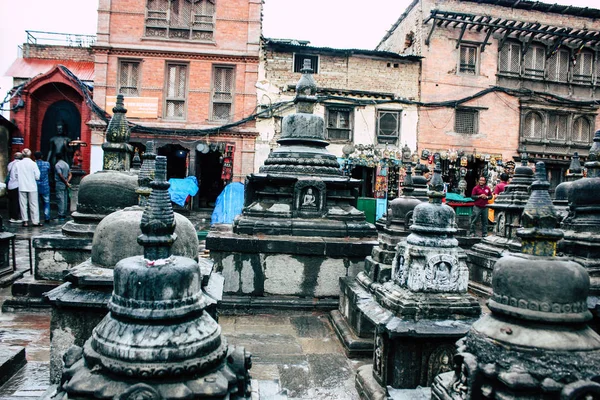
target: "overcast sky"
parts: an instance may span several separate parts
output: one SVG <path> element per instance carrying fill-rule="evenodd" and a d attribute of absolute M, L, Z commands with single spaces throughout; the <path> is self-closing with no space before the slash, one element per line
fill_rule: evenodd
<path fill-rule="evenodd" d="M 267 37 L 309 40 L 312 45 L 342 48 L 353 48 L 374 49 L 386 32 L 402 13 L 411 0 L 370 0 L 366 2 L 354 0 L 265 0 L 263 11 L 263 35 Z M 3 76 L 17 54 L 17 47 L 26 41 L 25 30 L 46 31 L 63 33 L 96 34 L 98 0 L 0 0 L 0 98 L 3 98 L 12 85 L 12 80 Z M 551 0 L 546 2 L 600 8 L 598 0 Z"/>

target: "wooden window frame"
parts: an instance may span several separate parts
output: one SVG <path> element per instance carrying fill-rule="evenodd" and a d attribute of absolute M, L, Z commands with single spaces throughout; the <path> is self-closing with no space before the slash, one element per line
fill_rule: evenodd
<path fill-rule="evenodd" d="M 521 127 L 521 137 L 523 141 L 539 142 L 543 141 L 545 137 L 545 133 L 546 123 L 545 113 L 533 110 L 527 110 L 523 115 L 523 123 Z M 525 137 L 525 129 L 527 128 L 528 120 L 534 116 L 536 116 L 539 118 L 541 125 L 539 132 L 539 137 Z"/>
<path fill-rule="evenodd" d="M 210 120 L 217 122 L 227 122 L 232 121 L 235 113 L 235 104 L 236 82 L 236 66 L 227 64 L 214 64 L 212 67 L 211 84 L 210 107 Z M 231 100 L 229 101 L 221 99 L 216 99 L 216 94 L 215 87 L 217 73 L 215 72 L 222 69 L 227 69 L 232 71 L 231 93 Z M 219 119 L 215 118 L 215 111 L 214 107 L 219 104 L 229 104 L 230 108 L 229 119 Z"/>
<path fill-rule="evenodd" d="M 352 107 L 341 105 L 331 105 L 325 105 L 325 119 L 326 137 L 328 141 L 333 142 L 344 143 L 353 141 L 354 121 L 354 108 Z M 348 113 L 348 128 L 342 128 L 336 125 L 339 123 L 339 117 L 337 122 L 335 127 L 330 127 L 329 125 L 330 117 L 332 113 L 340 113 L 343 112 Z M 347 132 L 347 138 L 332 137 L 331 132 Z"/>
<path fill-rule="evenodd" d="M 458 50 L 458 74 L 463 75 L 470 76 L 474 76 L 478 75 L 479 65 L 479 47 L 475 45 L 469 44 L 460 44 Z M 470 49 L 474 51 L 474 63 L 472 67 L 467 62 L 463 62 L 463 49 Z"/>
<path fill-rule="evenodd" d="M 396 144 L 401 143 L 402 114 L 403 110 L 393 109 L 376 109 L 376 139 L 378 144 Z M 383 113 L 397 114 L 397 120 L 396 135 L 385 135 L 381 134 L 381 126 L 380 121 Z"/>
<path fill-rule="evenodd" d="M 314 55 L 303 53 L 293 53 L 293 73 L 301 73 L 301 69 L 303 68 L 303 60 L 307 58 L 311 60 L 311 67 L 313 71 L 312 74 L 318 74 L 320 66 L 320 60 L 318 55 Z M 313 62 L 313 60 L 316 61 L 317 62 Z"/>
<path fill-rule="evenodd" d="M 455 108 L 454 128 L 454 132 L 459 134 L 468 135 L 475 135 L 479 134 L 479 110 L 474 108 L 463 107 L 463 108 Z M 461 129 L 458 129 L 459 125 L 457 124 L 458 120 L 459 113 L 470 114 L 473 116 L 472 127 L 473 125 L 473 132 L 467 132 Z"/>
<path fill-rule="evenodd" d="M 117 85 L 117 94 L 122 94 L 126 97 L 139 97 L 141 94 L 141 80 L 142 60 L 136 59 L 119 59 L 118 62 Z M 122 75 L 125 69 L 124 66 L 126 64 L 137 64 L 137 78 L 135 86 L 121 86 L 122 79 Z M 123 88 L 130 89 L 128 90 L 135 89 L 136 93 L 135 94 L 123 93 L 121 91 Z M 128 75 L 128 84 L 131 80 L 131 76 L 133 75 Z M 131 69 L 128 66 L 127 69 Z"/>
<path fill-rule="evenodd" d="M 152 9 L 149 8 L 151 1 L 162 1 L 160 0 L 146 0 L 144 27 L 144 37 L 147 38 L 163 40 L 178 40 L 208 42 L 214 42 L 214 37 L 216 29 L 216 0 L 162 0 L 165 4 L 166 10 Z M 185 25 L 179 24 L 171 17 L 173 6 L 176 2 L 180 11 L 184 2 L 189 3 L 190 11 L 190 18 Z M 203 13 L 204 8 L 207 7 L 207 3 L 212 4 L 213 11 L 211 15 Z"/>
<path fill-rule="evenodd" d="M 163 92 L 163 110 L 162 114 L 164 119 L 168 120 L 181 121 L 187 120 L 187 111 L 189 92 L 189 63 L 174 61 L 166 61 L 165 66 L 165 72 L 164 76 L 165 82 Z M 184 97 L 169 97 L 169 68 L 172 66 L 176 66 L 185 67 L 185 80 Z M 183 102 L 183 117 L 172 116 L 168 116 L 168 102 L 177 102 L 175 101 Z"/>
<path fill-rule="evenodd" d="M 503 46 L 498 53 L 498 72 L 502 74 L 514 76 L 520 76 L 522 72 L 523 68 L 522 47 L 521 43 L 511 42 L 506 42 Z M 501 69 L 501 60 L 504 54 L 507 58 L 508 69 Z M 512 70 L 513 62 L 515 58 L 517 59 L 518 67 L 516 71 Z"/>

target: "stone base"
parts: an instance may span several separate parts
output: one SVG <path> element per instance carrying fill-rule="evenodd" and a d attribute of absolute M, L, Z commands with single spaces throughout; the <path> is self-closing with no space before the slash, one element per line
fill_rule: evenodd
<path fill-rule="evenodd" d="M 288 236 L 260 236 L 238 235 L 231 232 L 211 231 L 206 240 L 206 247 L 210 252 L 215 271 L 222 273 L 225 279 L 224 293 L 232 295 L 243 296 L 293 296 L 303 298 L 339 298 L 339 277 L 354 276 L 364 268 L 364 258 L 370 255 L 373 247 L 377 242 L 369 239 L 300 237 Z"/>
<path fill-rule="evenodd" d="M 394 389 L 390 387 L 385 389 L 374 379 L 371 365 L 365 365 L 358 369 L 355 381 L 355 386 L 361 399 L 366 400 L 431 400 L 431 389 L 427 387 L 423 388 L 420 387 L 415 389 Z"/>
<path fill-rule="evenodd" d="M 343 346 L 346 354 L 348 358 L 363 357 L 372 357 L 373 353 L 374 341 L 372 338 L 361 338 L 355 335 L 351 327 L 341 313 L 337 310 L 330 311 L 330 320 L 334 328 L 336 334 Z"/>
<path fill-rule="evenodd" d="M 492 277 L 495 263 L 505 254 L 518 246 L 518 242 L 497 236 L 487 236 L 480 243 L 476 244 L 466 251 L 468 257 L 469 277 L 469 289 L 478 295 L 487 298 L 491 296 L 492 290 Z"/>
<path fill-rule="evenodd" d="M 219 301 L 218 308 L 219 314 L 224 314 L 229 315 L 238 313 L 245 314 L 260 312 L 270 312 L 274 313 L 287 312 L 291 310 L 300 311 L 329 311 L 338 308 L 339 304 L 338 299 L 332 298 L 300 298 L 289 296 L 277 296 L 259 297 L 249 296 L 223 295 L 223 298 Z M 217 320 L 215 316 L 212 317 Z"/>
<path fill-rule="evenodd" d="M 37 236 L 32 238 L 32 243 L 35 255 L 34 258 L 34 275 L 37 280 L 56 280 L 61 281 L 65 276 L 67 271 L 83 262 L 91 256 L 91 238 L 73 238 L 58 234 L 60 235 L 49 235 Z"/>
<path fill-rule="evenodd" d="M 25 347 L 0 345 L 0 387 L 6 382 L 18 371 L 26 364 L 26 360 Z"/>

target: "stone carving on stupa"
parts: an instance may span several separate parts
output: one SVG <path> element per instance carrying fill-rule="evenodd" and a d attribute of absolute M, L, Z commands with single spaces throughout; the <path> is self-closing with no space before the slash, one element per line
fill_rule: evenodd
<path fill-rule="evenodd" d="M 470 289 L 481 295 L 487 297 L 491 294 L 492 276 L 495 262 L 507 251 L 520 251 L 520 240 L 516 233 L 517 229 L 521 226 L 521 216 L 529 197 L 529 188 L 534 179 L 534 173 L 532 168 L 528 166 L 528 156 L 525 152 L 521 156 L 521 165 L 517 166 L 510 182 L 489 207 L 494 210 L 496 224 L 492 235 L 485 236 L 480 242 L 474 245 L 467 251 L 470 274 Z"/>
<path fill-rule="evenodd" d="M 564 232 L 564 238 L 558 244 L 558 251 L 585 267 L 590 276 L 590 297 L 587 304 L 593 311 L 595 317 L 594 324 L 596 330 L 598 328 L 600 293 L 600 173 L 600 129 L 595 134 L 589 153 L 588 160 L 584 165 L 588 176 L 568 183 L 569 214 L 562 222 L 561 228 Z"/>
<path fill-rule="evenodd" d="M 244 206 L 241 214 L 234 219 L 232 231 L 211 230 L 206 241 L 206 246 L 215 262 L 215 271 L 222 271 L 225 278 L 225 293 L 244 296 L 293 296 L 307 298 L 337 297 L 339 293 L 337 279 L 341 276 L 354 276 L 363 266 L 365 257 L 371 252 L 376 234 L 375 227 L 366 221 L 365 214 L 356 208 L 361 181 L 343 175 L 336 156 L 326 151 L 325 127 L 323 118 L 312 113 L 317 101 L 317 87 L 312 75 L 311 62 L 307 59 L 296 87 L 296 112 L 283 118 L 279 146 L 272 151 L 257 173 L 247 176 L 245 183 Z"/>
<path fill-rule="evenodd" d="M 508 254 L 497 260 L 493 275 L 493 294 L 488 303 L 491 312 L 474 323 L 466 336 L 457 342 L 457 350 L 452 371 L 437 376 L 432 387 L 432 400 L 479 399 L 528 400 L 538 399 L 553 400 L 597 399 L 600 393 L 600 337 L 586 324 L 592 317 L 587 308 L 587 296 L 590 282 L 588 273 L 581 265 L 562 257 L 556 257 L 556 246 L 564 234 L 558 229 L 560 218 L 553 206 L 548 192 L 549 184 L 544 163 L 538 162 L 536 166 L 536 179 L 531 186 L 531 195 L 524 209 L 521 228 L 516 231 L 522 242 L 520 253 Z"/>
<path fill-rule="evenodd" d="M 137 239 L 144 249 L 144 255 L 131 257 L 119 261 L 114 272 L 114 289 L 109 304 L 109 313 L 94 330 L 92 336 L 82 348 L 74 346 L 65 354 L 65 366 L 61 385 L 54 399 L 78 399 L 89 398 L 133 400 L 142 398 L 165 399 L 198 398 L 218 399 L 249 398 L 251 357 L 243 348 L 228 345 L 217 322 L 205 311 L 207 301 L 201 289 L 202 274 L 197 263 L 191 258 L 172 255 L 171 247 L 176 240 L 174 215 L 168 192 L 169 184 L 166 180 L 166 157 L 157 156 L 155 180 L 151 183 L 152 191 L 140 224 L 142 233 Z"/>
<path fill-rule="evenodd" d="M 373 336 L 375 329 L 374 325 L 363 315 L 360 304 L 363 299 L 368 299 L 372 294 L 373 284 L 386 282 L 391 279 L 392 265 L 398 243 L 410 233 L 409 227 L 412 222 L 413 210 L 421 201 L 412 195 L 414 190 L 411 165 L 408 165 L 402 188 L 402 195 L 389 202 L 388 210 L 382 223 L 378 225 L 378 245 L 373 248 L 371 255 L 367 256 L 365 260 L 365 269 L 355 277 L 340 277 L 340 302 L 339 309 L 331 312 L 331 318 L 336 331 L 348 355 L 352 356 L 365 355 L 371 355 L 373 350 Z"/>
<path fill-rule="evenodd" d="M 567 174 L 565 176 L 565 181 L 556 186 L 554 196 L 553 203 L 557 211 L 563 220 L 567 217 L 569 210 L 569 195 L 571 188 L 571 183 L 583 177 L 583 169 L 580 162 L 580 158 L 578 152 L 574 152 Z"/>
<path fill-rule="evenodd" d="M 373 284 L 373 295 L 360 306 L 364 314 L 376 328 L 373 364 L 359 368 L 356 380 L 356 386 L 362 398 L 383 398 L 388 395 L 388 387 L 395 389 L 411 389 L 430 385 L 435 375 L 450 368 L 450 361 L 454 353 L 453 343 L 469 330 L 470 326 L 482 313 L 477 299 L 467 293 L 468 275 L 465 252 L 458 245 L 458 241 L 454 236 L 457 230 L 454 210 L 441 202 L 445 195 L 439 162 L 435 168 L 428 192 L 429 202 L 418 204 L 414 209 L 410 235 L 398 244 L 392 266 L 391 281 Z"/>

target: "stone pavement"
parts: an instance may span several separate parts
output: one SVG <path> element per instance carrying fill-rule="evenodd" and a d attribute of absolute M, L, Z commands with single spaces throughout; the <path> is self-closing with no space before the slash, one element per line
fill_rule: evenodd
<path fill-rule="evenodd" d="M 250 372 L 253 378 L 253 396 L 263 399 L 326 399 L 353 400 L 359 398 L 353 384 L 356 368 L 372 361 L 368 359 L 351 360 L 346 357 L 328 318 L 328 312 L 293 311 L 269 314 L 220 315 L 219 321 L 225 337 L 231 344 L 242 345 L 253 354 L 253 366 Z M 23 309 L 16 312 L 0 312 L 0 347 L 12 349 L 26 348 L 27 364 L 11 379 L 0 387 L 0 400 L 31 400 L 39 398 L 49 386 L 50 309 L 34 310 Z M 43 233 L 58 232 L 63 222 L 54 221 L 40 228 L 28 228 L 6 223 L 4 227 L 18 235 L 17 246 L 17 266 L 28 274 L 29 263 L 28 238 Z M 205 216 L 186 215 L 199 230 L 206 221 Z M 0 305 L 10 294 L 10 287 L 0 288 Z M 0 210 L 0 216 L 6 211 Z"/>

